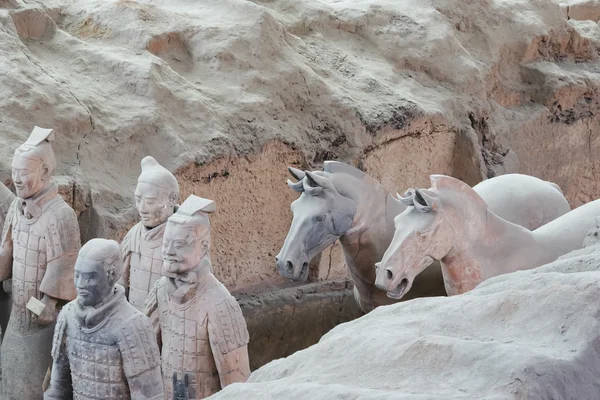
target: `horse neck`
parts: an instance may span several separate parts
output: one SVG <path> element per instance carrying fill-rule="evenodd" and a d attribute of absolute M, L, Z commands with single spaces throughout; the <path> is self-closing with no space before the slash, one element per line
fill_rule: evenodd
<path fill-rule="evenodd" d="M 393 235 L 393 218 L 406 207 L 391 197 L 390 193 L 381 185 L 372 179 L 360 179 L 346 175 L 343 180 L 343 186 L 339 189 L 341 194 L 354 200 L 357 206 L 352 226 L 350 230 L 340 237 L 340 242 L 344 251 L 346 261 L 352 273 L 366 274 L 360 271 L 367 271 L 366 275 L 373 275 L 371 282 L 374 281 L 374 264 L 382 259 L 383 254 L 391 242 Z"/>
<path fill-rule="evenodd" d="M 503 273 L 521 269 L 521 264 L 528 264 L 528 254 L 534 256 L 539 250 L 539 245 L 531 231 L 503 219 L 487 209 L 474 210 L 472 204 L 463 204 L 457 208 L 452 222 L 455 228 L 456 236 L 452 250 L 441 260 L 442 270 L 447 291 L 449 295 L 459 294 L 471 290 L 484 280 Z"/>

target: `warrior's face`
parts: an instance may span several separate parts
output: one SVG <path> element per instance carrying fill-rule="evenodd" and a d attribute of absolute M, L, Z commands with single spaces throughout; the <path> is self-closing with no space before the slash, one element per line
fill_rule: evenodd
<path fill-rule="evenodd" d="M 104 261 L 89 259 L 85 257 L 79 256 L 76 263 L 75 268 L 74 281 L 78 296 L 77 300 L 80 305 L 86 307 L 93 307 L 101 303 L 111 292 L 115 282 L 111 278 L 107 272 L 104 265 Z"/>
<path fill-rule="evenodd" d="M 143 225 L 150 229 L 160 225 L 166 221 L 174 213 L 175 202 L 168 190 L 146 182 L 138 182 L 135 193 L 136 207 L 139 213 Z"/>
<path fill-rule="evenodd" d="M 27 153 L 23 153 L 14 155 L 12 166 L 12 178 L 18 196 L 23 199 L 27 199 L 34 196 L 44 189 L 48 181 L 48 169 L 39 159 L 27 158 Z"/>
<path fill-rule="evenodd" d="M 191 224 L 182 224 L 168 220 L 163 239 L 163 247 L 162 251 L 163 259 L 163 273 L 170 275 L 179 275 L 195 269 L 208 252 L 209 246 L 209 235 L 206 230 L 200 229 Z M 197 237 L 199 232 L 206 232 L 202 237 Z"/>

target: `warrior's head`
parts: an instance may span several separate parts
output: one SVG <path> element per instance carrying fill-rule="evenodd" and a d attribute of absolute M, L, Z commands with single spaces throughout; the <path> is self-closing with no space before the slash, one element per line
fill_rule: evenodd
<path fill-rule="evenodd" d="M 172 215 L 179 198 L 179 186 L 177 180 L 173 174 L 161 165 L 151 156 L 147 156 L 141 160 L 141 167 L 142 171 L 139 177 L 135 193 L 135 197 L 136 207 L 139 213 L 143 225 L 149 228 L 153 228 L 162 224 Z"/>
<path fill-rule="evenodd" d="M 89 241 L 80 249 L 75 266 L 74 281 L 77 292 L 77 300 L 80 305 L 86 307 L 93 307 L 103 302 L 113 291 L 114 287 L 122 273 L 123 266 L 119 244 L 116 241 L 97 238 Z"/>
<path fill-rule="evenodd" d="M 12 166 L 12 179 L 15 185 L 16 191 L 18 196 L 23 199 L 27 199 L 33 197 L 51 185 L 51 179 L 56 167 L 56 158 L 50 142 L 54 140 L 54 133 L 52 129 L 45 129 L 35 126 L 27 141 L 16 149 L 13 159 Z"/>
<path fill-rule="evenodd" d="M 214 212 L 216 208 L 215 201 L 191 195 L 168 220 L 164 234 L 162 251 L 163 259 L 163 274 L 172 277 L 194 270 L 200 266 L 202 259 L 209 256 L 210 244 L 210 223 L 209 214 Z M 208 267 L 206 271 L 196 271 L 201 275 L 209 272 Z M 209 265 L 209 263 L 202 264 Z"/>

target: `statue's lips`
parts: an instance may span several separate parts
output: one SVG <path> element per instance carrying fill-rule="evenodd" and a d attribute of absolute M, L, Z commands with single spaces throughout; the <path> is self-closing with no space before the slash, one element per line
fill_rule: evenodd
<path fill-rule="evenodd" d="M 408 281 L 405 277 L 396 288 L 392 291 L 388 291 L 387 294 L 388 297 L 394 299 L 400 299 L 404 294 L 406 287 L 407 289 L 408 283 Z"/>

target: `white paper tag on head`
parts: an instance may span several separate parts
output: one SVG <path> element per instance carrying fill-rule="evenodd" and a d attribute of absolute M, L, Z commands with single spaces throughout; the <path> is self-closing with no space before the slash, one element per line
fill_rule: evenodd
<path fill-rule="evenodd" d="M 40 316 L 45 308 L 46 305 L 35 297 L 31 297 L 26 306 L 26 308 L 38 316 Z"/>

